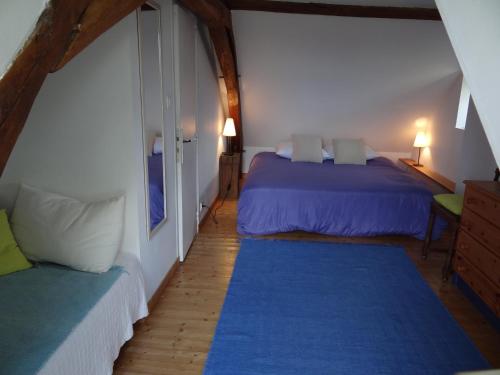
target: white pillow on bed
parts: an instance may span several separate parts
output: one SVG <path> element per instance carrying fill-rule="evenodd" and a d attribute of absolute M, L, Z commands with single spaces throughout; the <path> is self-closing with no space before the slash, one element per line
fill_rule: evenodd
<path fill-rule="evenodd" d="M 152 150 L 152 154 L 156 155 L 159 154 L 163 154 L 163 137 L 160 137 L 156 136 L 154 142 Z"/>
<path fill-rule="evenodd" d="M 304 162 L 323 163 L 322 142 L 321 137 L 313 135 L 301 134 L 292 134 L 293 151 L 292 154 L 292 162 Z"/>
<path fill-rule="evenodd" d="M 51 262 L 71 267 L 77 270 L 97 273 L 106 272 L 113 264 L 121 244 L 124 212 L 124 196 L 93 203 L 84 203 L 74 199 L 22 185 L 19 192 L 11 218 L 13 233 L 23 253 L 31 260 Z"/>
<path fill-rule="evenodd" d="M 366 156 L 366 160 L 371 160 L 375 158 L 380 157 L 379 156 L 370 146 L 365 143 L 364 148 Z M 333 141 L 330 141 L 325 147 L 325 151 L 328 155 L 328 159 L 334 159 L 335 154 L 334 152 Z"/>
<path fill-rule="evenodd" d="M 275 149 L 276 154 L 284 158 L 290 159 L 292 158 L 293 150 L 293 143 L 290 141 L 283 141 L 279 143 L 278 144 Z M 322 149 L 323 159 L 326 160 L 332 159 L 332 158 L 325 149 Z"/>
<path fill-rule="evenodd" d="M 333 146 L 335 154 L 335 158 L 334 160 L 335 164 L 343 164 L 362 165 L 366 165 L 366 158 L 363 141 L 360 139 L 333 139 Z"/>

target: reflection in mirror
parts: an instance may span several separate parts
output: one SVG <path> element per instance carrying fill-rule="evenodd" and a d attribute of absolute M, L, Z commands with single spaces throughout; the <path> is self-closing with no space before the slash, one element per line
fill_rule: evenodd
<path fill-rule="evenodd" d="M 148 227 L 150 235 L 166 220 L 166 198 L 164 172 L 165 174 L 164 143 L 163 131 L 164 127 L 163 114 L 161 56 L 161 48 L 160 44 L 161 36 L 160 10 L 156 3 L 149 1 L 138 10 L 138 19 L 140 50 L 141 80 L 142 108 L 143 147 L 145 155 L 145 165 L 146 209 L 148 213 Z"/>

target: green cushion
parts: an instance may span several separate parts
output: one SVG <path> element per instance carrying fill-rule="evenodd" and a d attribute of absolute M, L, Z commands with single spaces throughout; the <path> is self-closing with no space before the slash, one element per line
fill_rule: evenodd
<path fill-rule="evenodd" d="M 21 252 L 11 231 L 8 220 L 7 215 L 5 210 L 0 210 L 0 276 L 30 268 L 32 266 Z"/>
<path fill-rule="evenodd" d="M 434 196 L 435 201 L 448 210 L 456 215 L 461 215 L 463 206 L 464 196 L 459 194 L 439 194 Z"/>

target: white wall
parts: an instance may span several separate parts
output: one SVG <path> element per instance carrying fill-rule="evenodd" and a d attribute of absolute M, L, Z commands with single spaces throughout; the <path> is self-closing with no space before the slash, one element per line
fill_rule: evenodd
<path fill-rule="evenodd" d="M 40 15 L 44 9 L 48 0 L 2 0 L 0 3 L 0 44 L 1 48 L 0 59 L 0 79 L 7 70 L 9 66 L 32 32 Z"/>
<path fill-rule="evenodd" d="M 220 153 L 224 150 L 224 141 L 222 135 L 225 116 L 221 99 L 217 74 L 216 57 L 206 29 L 200 25 L 197 35 L 197 85 L 197 124 L 199 161 L 198 163 L 200 201 L 207 206 L 213 203 L 218 195 L 218 191 L 219 183 L 218 179 L 219 161 L 218 161 Z M 207 209 L 200 213 L 202 216 L 206 214 Z"/>
<path fill-rule="evenodd" d="M 500 107 L 498 103 L 498 89 L 500 85 L 500 0 L 436 0 L 437 5 L 466 80 L 468 84 L 486 134 L 497 163 L 500 164 Z"/>
<path fill-rule="evenodd" d="M 136 13 L 132 13 L 100 37 L 61 70 L 48 76 L 36 100 L 27 122 L 10 158 L 0 182 L 23 182 L 85 200 L 96 200 L 102 197 L 120 193 L 126 193 L 126 213 L 123 250 L 136 254 L 141 259 L 146 283 L 146 296 L 151 297 L 177 258 L 177 231 L 175 114 L 173 106 L 164 106 L 164 119 L 166 170 L 167 221 L 150 240 L 146 221 L 145 185 L 141 121 L 138 42 Z M 164 97 L 173 100 L 173 39 L 172 0 L 162 0 Z"/>
<path fill-rule="evenodd" d="M 438 172 L 453 181 L 457 179 L 460 169 L 459 159 L 464 135 L 464 131 L 455 127 L 461 86 L 461 74 L 456 74 L 441 82 L 442 88 L 441 95 L 436 97 L 436 105 L 435 112 L 428 118 L 427 133 L 430 142 L 430 146 L 422 150 L 421 159 L 421 163 L 433 170 Z M 413 158 L 417 160 L 417 150 L 413 148 Z"/>
<path fill-rule="evenodd" d="M 127 193 L 124 249 L 139 256 L 139 219 L 137 213 L 138 201 L 137 170 L 140 142 L 139 94 L 137 40 L 135 17 L 133 14 L 106 33 L 59 72 L 49 75 L 42 87 L 24 128 L 12 153 L 2 176 L 2 182 L 23 182 L 78 198 L 92 200 L 114 193 Z"/>
<path fill-rule="evenodd" d="M 463 193 L 464 189 L 463 180 L 492 180 L 494 176 L 494 171 L 497 165 L 477 112 L 474 102 L 471 99 L 463 139 L 463 143 L 460 148 L 458 159 L 459 163 L 457 177 L 457 192 Z"/>
<path fill-rule="evenodd" d="M 268 13 L 262 12 L 234 11 L 233 16 L 237 54 L 241 79 L 245 147 L 271 147 L 294 132 L 316 133 L 328 137 L 361 137 L 377 151 L 410 153 L 416 132 L 414 123 L 417 118 L 427 117 L 437 126 L 453 126 L 459 94 L 459 67 L 443 26 L 441 22 L 429 21 L 372 19 Z"/>

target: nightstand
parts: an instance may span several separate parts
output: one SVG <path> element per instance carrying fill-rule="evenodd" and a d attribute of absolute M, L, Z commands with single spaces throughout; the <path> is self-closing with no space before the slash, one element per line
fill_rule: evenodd
<path fill-rule="evenodd" d="M 415 166 L 416 162 L 411 159 L 400 158 L 399 161 L 403 167 L 403 168 L 419 178 L 428 185 L 433 194 L 452 193 L 455 191 L 455 182 L 454 182 L 424 166 Z"/>
<path fill-rule="evenodd" d="M 231 198 L 236 199 L 239 195 L 239 172 L 241 153 L 235 153 L 229 154 L 224 153 L 220 155 L 219 164 L 219 198 Z"/>

